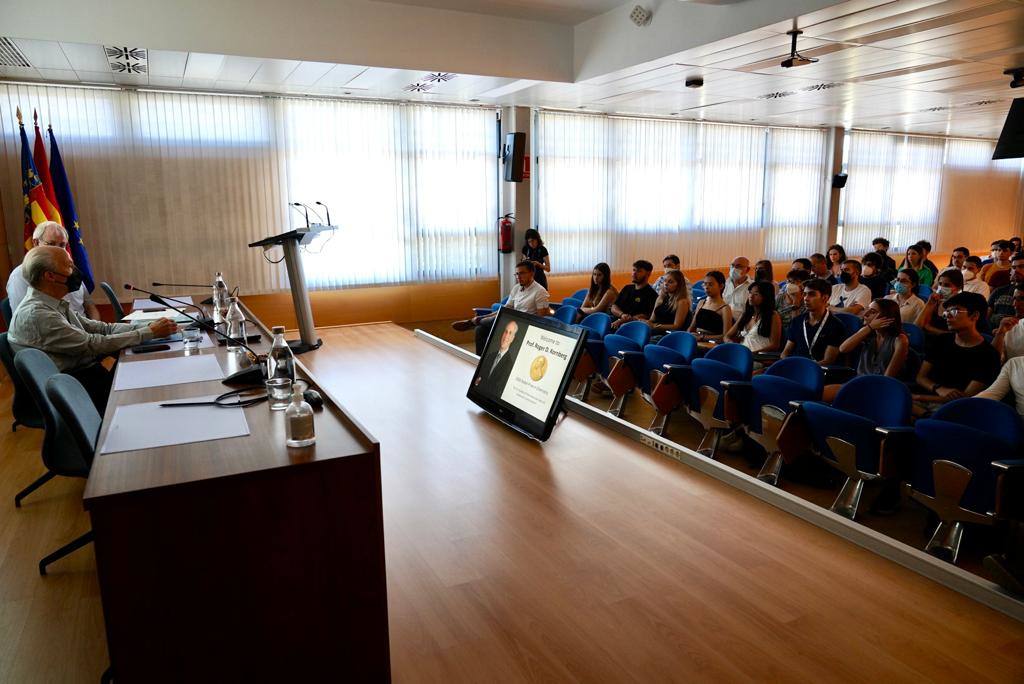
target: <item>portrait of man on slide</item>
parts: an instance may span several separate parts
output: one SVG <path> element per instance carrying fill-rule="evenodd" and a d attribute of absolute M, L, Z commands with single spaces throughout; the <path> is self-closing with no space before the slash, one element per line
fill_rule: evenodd
<path fill-rule="evenodd" d="M 518 351 L 517 336 L 519 329 L 518 323 L 514 321 L 509 321 L 502 330 L 497 349 L 491 349 L 485 353 L 476 378 L 474 380 L 474 385 L 496 397 L 500 397 L 507 382 Z"/>

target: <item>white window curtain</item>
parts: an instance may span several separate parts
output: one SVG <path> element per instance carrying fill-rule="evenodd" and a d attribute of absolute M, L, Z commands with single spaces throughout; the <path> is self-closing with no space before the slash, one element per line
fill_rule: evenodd
<path fill-rule="evenodd" d="M 824 131 L 768 128 L 543 112 L 537 116 L 537 222 L 559 272 L 587 272 L 596 262 L 606 261 L 616 270 L 627 270 L 634 259 L 643 258 L 656 262 L 669 253 L 679 254 L 685 267 L 723 265 L 737 254 L 785 260 L 808 253 L 818 240 L 827 137 Z"/>
<path fill-rule="evenodd" d="M 935 243 L 937 233 L 945 143 L 945 139 L 855 131 L 848 135 L 847 172 L 850 177 L 843 196 L 843 220 L 839 238 L 848 254 L 855 255 L 870 251 L 873 238 L 881 235 L 890 240 L 894 250 L 899 251 L 922 239 Z"/>
<path fill-rule="evenodd" d="M 52 124 L 70 177 L 86 245 L 97 279 L 113 283 L 150 281 L 209 282 L 217 269 L 248 293 L 278 290 L 288 286 L 284 266 L 267 263 L 259 250 L 246 248 L 246 244 L 305 222 L 286 206 L 289 201 L 326 202 L 339 232 L 316 240 L 303 256 L 311 288 L 494 276 L 497 267 L 494 223 L 497 215 L 495 110 L 486 109 L 160 93 L 0 84 L 0 144 L 3 150 L 0 185 L 9 245 L 22 243 L 20 144 L 14 108 L 21 105 L 32 144 L 31 115 L 38 108 L 41 124 Z"/>

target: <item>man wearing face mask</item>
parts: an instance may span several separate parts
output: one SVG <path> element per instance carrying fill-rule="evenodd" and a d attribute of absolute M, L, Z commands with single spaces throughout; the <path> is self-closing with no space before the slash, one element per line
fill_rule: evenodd
<path fill-rule="evenodd" d="M 949 265 L 940 271 L 940 275 L 950 270 L 963 270 L 967 259 L 970 255 L 969 249 L 965 247 L 958 247 L 953 250 Z"/>
<path fill-rule="evenodd" d="M 962 274 L 964 278 L 964 291 L 979 294 L 987 299 L 991 293 L 991 289 L 989 285 L 978 278 L 982 265 L 980 257 L 974 256 L 967 256 L 962 269 Z"/>
<path fill-rule="evenodd" d="M 861 261 L 862 269 L 860 280 L 861 283 L 870 289 L 872 299 L 883 298 L 887 294 L 889 284 L 891 280 L 884 277 L 883 272 L 883 262 L 881 256 L 876 252 L 872 252 L 864 255 Z"/>
<path fill-rule="evenodd" d="M 1005 286 L 992 289 L 988 302 L 989 323 L 992 329 L 997 329 L 1003 317 L 1014 315 L 1013 298 L 1013 293 L 1016 285 L 1024 283 L 1024 253 L 1017 253 L 1012 257 L 1010 269 L 1010 283 Z"/>
<path fill-rule="evenodd" d="M 8 336 L 14 353 L 26 348 L 36 348 L 46 353 L 61 372 L 74 376 L 85 386 L 98 410 L 103 413 L 110 390 L 113 374 L 97 362 L 101 357 L 154 338 L 165 337 L 177 331 L 177 325 L 165 317 L 149 323 L 128 324 L 122 323 L 111 324 L 89 319 L 74 312 L 63 298 L 69 292 L 77 291 L 81 284 L 81 275 L 64 249 L 51 246 L 38 246 L 29 251 L 22 264 L 22 272 L 29 285 L 28 292 L 13 316 Z"/>
<path fill-rule="evenodd" d="M 750 263 L 746 257 L 741 256 L 734 258 L 730 266 L 728 278 L 722 295 L 724 300 L 728 303 L 733 313 L 733 319 L 738 320 L 745 310 L 749 295 L 748 290 L 751 281 L 749 277 Z"/>
<path fill-rule="evenodd" d="M 835 313 L 847 313 L 860 316 L 870 303 L 872 298 L 871 290 L 867 286 L 860 283 L 861 264 L 855 260 L 849 259 L 842 263 L 842 270 L 840 274 L 840 283 L 833 286 L 828 304 L 831 311 Z"/>
<path fill-rule="evenodd" d="M 802 269 L 793 269 L 787 275 L 787 282 L 781 287 L 776 299 L 776 308 L 782 320 L 783 330 L 788 330 L 792 320 L 806 311 L 803 298 L 803 284 L 811 278 L 810 271 Z"/>
<path fill-rule="evenodd" d="M 881 259 L 881 266 L 880 275 L 888 282 L 894 279 L 897 271 L 895 260 L 888 256 L 887 252 L 890 247 L 890 243 L 885 237 L 876 237 L 872 242 L 872 246 Z"/>
<path fill-rule="evenodd" d="M 58 247 L 65 250 L 68 243 L 67 233 L 61 225 L 53 221 L 45 221 L 37 225 L 33 233 L 32 240 L 33 247 L 42 245 Z M 77 291 L 69 292 L 64 298 L 69 304 L 72 310 L 79 314 L 95 320 L 100 320 L 100 315 L 86 288 L 82 286 Z M 22 265 L 18 265 L 12 270 L 8 279 L 6 289 L 12 311 L 17 309 L 20 303 L 27 293 L 29 286 L 22 274 Z"/>

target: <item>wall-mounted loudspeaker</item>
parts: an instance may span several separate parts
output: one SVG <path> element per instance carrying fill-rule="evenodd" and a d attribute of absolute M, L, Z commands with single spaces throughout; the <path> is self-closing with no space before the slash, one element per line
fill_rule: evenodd
<path fill-rule="evenodd" d="M 833 176 L 832 183 L 832 188 L 836 189 L 840 189 L 844 188 L 847 182 L 848 176 L 846 173 L 838 173 Z"/>
<path fill-rule="evenodd" d="M 505 181 L 514 182 L 522 182 L 524 178 L 524 162 L 526 135 L 521 132 L 507 133 L 503 154 L 504 174 Z"/>

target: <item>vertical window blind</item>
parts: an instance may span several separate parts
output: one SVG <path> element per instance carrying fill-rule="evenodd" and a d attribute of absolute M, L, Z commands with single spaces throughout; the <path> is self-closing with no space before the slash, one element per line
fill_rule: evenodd
<path fill-rule="evenodd" d="M 41 124 L 53 124 L 71 179 L 85 240 L 98 279 L 114 282 L 159 280 L 206 283 L 218 269 L 246 292 L 270 291 L 288 286 L 284 266 L 267 263 L 248 243 L 305 223 L 303 217 L 286 206 L 291 201 L 327 203 L 340 230 L 314 240 L 303 256 L 310 288 L 488 277 L 496 274 L 494 222 L 497 214 L 495 110 L 489 109 L 297 99 L 163 93 L 0 84 L 0 144 L 3 150 L 0 183 L 8 242 L 19 245 L 22 228 L 20 150 L 15 110 L 20 104 L 31 136 L 31 111 L 38 108 Z"/>

